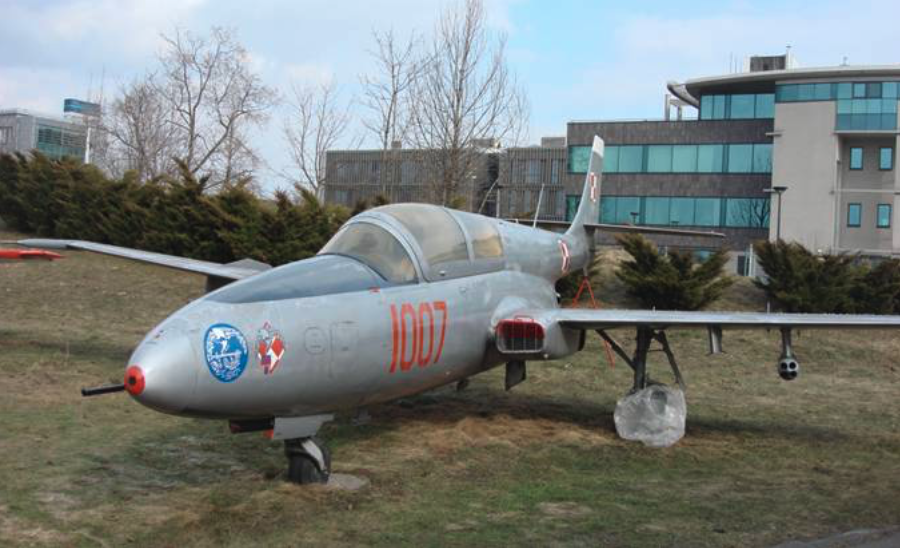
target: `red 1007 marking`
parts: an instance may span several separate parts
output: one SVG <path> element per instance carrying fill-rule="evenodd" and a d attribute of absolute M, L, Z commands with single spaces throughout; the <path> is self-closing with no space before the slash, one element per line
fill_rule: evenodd
<path fill-rule="evenodd" d="M 390 306 L 392 333 L 392 352 L 390 373 L 395 373 L 398 363 L 402 371 L 409 371 L 415 363 L 422 368 L 439 361 L 445 340 L 448 312 L 445 301 L 422 302 L 417 307 L 410 303 L 402 303 L 399 308 L 395 303 Z M 435 321 L 440 316 L 440 330 L 436 330 Z M 435 335 L 439 337 L 435 345 Z"/>

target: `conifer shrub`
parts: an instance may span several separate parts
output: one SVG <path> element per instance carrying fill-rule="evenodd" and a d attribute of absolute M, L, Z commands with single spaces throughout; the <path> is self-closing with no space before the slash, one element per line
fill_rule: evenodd
<path fill-rule="evenodd" d="M 277 192 L 274 205 L 264 201 L 249 190 L 249 181 L 240 181 L 211 194 L 204 193 L 206 177 L 198 178 L 181 162 L 179 176 L 158 178 L 141 184 L 132 172 L 119 179 L 111 179 L 94 167 L 71 159 L 52 160 L 36 152 L 31 155 L 0 155 L 0 215 L 12 229 L 44 237 L 87 240 L 224 263 L 244 258 L 252 258 L 275 265 L 305 258 L 315 254 L 347 219 L 350 213 L 344 207 L 320 204 L 312 194 L 306 193 L 296 200 Z"/>
<path fill-rule="evenodd" d="M 616 275 L 625 285 L 627 294 L 638 301 L 643 307 L 668 310 L 700 310 L 719 298 L 725 289 L 733 283 L 733 279 L 727 276 L 723 270 L 728 258 L 726 250 L 720 249 L 701 262 L 696 261 L 693 253 L 689 251 L 674 251 L 662 256 L 654 244 L 640 234 L 629 234 L 617 237 L 619 242 L 630 257 L 617 268 Z"/>
<path fill-rule="evenodd" d="M 892 258 L 873 265 L 860 261 L 857 256 L 846 254 L 830 254 L 816 255 L 797 243 L 763 241 L 755 244 L 754 248 L 759 264 L 765 272 L 765 277 L 754 281 L 757 286 L 764 290 L 774 305 L 781 311 L 805 313 L 855 313 L 894 314 L 900 310 L 900 261 Z"/>

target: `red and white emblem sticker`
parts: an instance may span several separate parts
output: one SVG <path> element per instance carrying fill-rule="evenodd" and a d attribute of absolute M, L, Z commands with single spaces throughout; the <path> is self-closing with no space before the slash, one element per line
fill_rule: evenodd
<path fill-rule="evenodd" d="M 285 344 L 282 335 L 270 325 L 267 321 L 257 333 L 256 347 L 260 365 L 263 369 L 264 374 L 269 375 L 277 368 L 285 353 Z"/>
<path fill-rule="evenodd" d="M 589 176 L 590 194 L 590 198 L 592 202 L 596 202 L 598 197 L 597 178 L 595 173 L 590 173 Z"/>
<path fill-rule="evenodd" d="M 567 273 L 570 267 L 570 255 L 569 250 L 567 244 L 563 240 L 559 240 L 558 242 L 562 257 L 562 263 L 561 270 L 563 274 Z"/>

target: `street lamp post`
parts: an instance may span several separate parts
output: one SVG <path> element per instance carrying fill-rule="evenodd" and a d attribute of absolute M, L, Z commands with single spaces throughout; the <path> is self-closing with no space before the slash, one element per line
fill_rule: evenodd
<path fill-rule="evenodd" d="M 781 224 L 782 202 L 782 194 L 789 188 L 786 186 L 775 186 L 764 190 L 765 193 L 770 194 L 777 194 L 778 210 L 776 221 L 776 241 L 781 241 Z"/>

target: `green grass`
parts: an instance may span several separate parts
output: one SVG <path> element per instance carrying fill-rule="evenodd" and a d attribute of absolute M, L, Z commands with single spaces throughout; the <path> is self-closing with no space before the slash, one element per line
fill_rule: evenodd
<path fill-rule="evenodd" d="M 84 253 L 69 253 L 58 263 L 0 264 L 0 545 L 148 545 L 152 546 L 339 545 L 491 546 L 495 545 L 632 546 L 765 546 L 796 538 L 814 538 L 863 527 L 879 528 L 900 525 L 900 336 L 885 332 L 807 332 L 795 340 L 803 370 L 799 380 L 785 384 L 774 371 L 780 347 L 777 332 L 725 332 L 725 355 L 707 357 L 705 332 L 676 331 L 669 334 L 688 383 L 688 435 L 672 449 L 652 449 L 617 439 L 611 417 L 616 401 L 630 386 L 630 370 L 620 362 L 610 369 L 598 340 L 591 339 L 587 351 L 563 361 L 530 364 L 527 382 L 505 393 L 501 369 L 478 376 L 464 393 L 445 388 L 404 402 L 371 408 L 372 424 L 356 428 L 345 417 L 322 430 L 333 452 L 335 471 L 367 478 L 371 485 L 354 493 L 285 484 L 282 446 L 256 435 L 231 436 L 223 423 L 182 419 L 154 413 L 121 394 L 82 400 L 78 388 L 120 379 L 130 350 L 156 322 L 203 292 L 203 278 Z M 763 309 L 763 296 L 743 281 L 716 308 Z M 607 270 L 602 275 L 601 300 L 621 306 L 629 303 Z M 661 354 L 652 354 L 652 374 L 667 383 L 672 380 Z M 622 331 L 615 335 L 624 344 L 631 334 Z"/>

